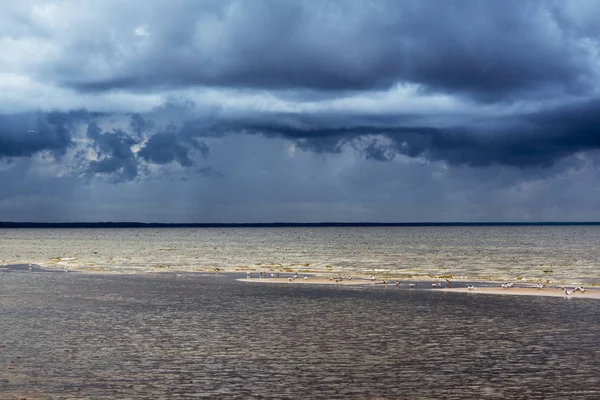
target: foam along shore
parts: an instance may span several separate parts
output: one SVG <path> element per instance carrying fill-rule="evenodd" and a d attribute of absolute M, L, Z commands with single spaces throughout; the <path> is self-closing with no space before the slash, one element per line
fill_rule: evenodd
<path fill-rule="evenodd" d="M 536 288 L 528 287 L 513 287 L 509 288 L 495 287 L 479 287 L 475 286 L 471 288 L 466 287 L 448 288 L 439 289 L 442 290 L 440 291 L 479 294 L 506 295 L 531 296 L 559 297 L 568 298 L 577 298 L 596 299 L 600 300 L 600 290 L 594 289 L 575 290 L 579 287 L 573 286 L 567 286 L 563 288 L 553 287 Z"/>

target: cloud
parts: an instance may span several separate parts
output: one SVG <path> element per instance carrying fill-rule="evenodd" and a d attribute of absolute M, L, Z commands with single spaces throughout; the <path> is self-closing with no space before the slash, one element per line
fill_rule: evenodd
<path fill-rule="evenodd" d="M 193 150 L 198 152 L 204 157 L 208 156 L 209 148 L 204 142 L 199 141 L 195 138 L 183 137 L 175 133 L 162 132 L 152 135 L 143 148 L 139 151 L 138 155 L 147 161 L 157 164 L 166 164 L 175 161 L 179 163 L 182 167 L 191 167 L 194 163 L 190 154 Z"/>
<path fill-rule="evenodd" d="M 23 113 L 21 114 L 0 114 L 0 157 L 28 157 L 38 152 L 47 151 L 52 153 L 58 156 L 64 153 L 67 147 L 71 145 L 71 134 L 68 116 L 60 113 L 52 113 L 48 114 L 38 113 Z"/>
<path fill-rule="evenodd" d="M 180 2 L 167 6 L 161 2 L 54 2 L 50 5 L 13 9 L 13 18 L 24 22 L 20 25 L 12 24 L 11 65 L 21 65 L 26 56 L 30 59 L 28 68 L 38 79 L 54 81 L 81 91 L 100 92 L 119 90 L 152 91 L 193 86 L 266 89 L 270 90 L 301 89 L 341 92 L 392 88 L 397 82 L 415 83 L 430 91 L 461 93 L 487 100 L 513 98 L 534 93 L 589 93 L 590 85 L 597 86 L 598 26 L 585 17 L 600 10 L 594 3 L 574 3 L 537 0 L 469 3 L 465 2 L 408 1 L 399 6 L 395 1 L 377 0 L 369 2 L 257 1 L 252 3 L 229 1 Z M 43 62 L 30 58 L 32 48 L 39 48 L 44 55 Z"/>
<path fill-rule="evenodd" d="M 5 195 L 0 211 L 24 214 L 41 204 L 35 193 L 54 199 L 51 207 L 60 208 L 60 192 L 72 193 L 72 209 L 120 219 L 138 211 L 169 220 L 184 212 L 186 217 L 242 220 L 246 214 L 262 220 L 296 215 L 305 221 L 339 215 L 339 219 L 380 220 L 385 218 L 449 219 L 521 216 L 525 219 L 559 214 L 561 207 L 575 215 L 591 215 L 589 202 L 581 214 L 567 203 L 578 197 L 555 194 L 562 185 L 583 194 L 596 179 L 600 156 L 600 44 L 599 3 L 544 0 L 485 2 L 391 1 L 274 1 L 208 0 L 199 2 L 121 1 L 6 0 L 0 4 L 0 149 L 0 195 Z M 514 212 L 504 210 L 496 198 L 514 206 Z M 407 213 L 396 211 L 400 203 Z M 536 203 L 545 207 L 537 214 Z M 583 182 L 566 184 L 572 178 Z"/>

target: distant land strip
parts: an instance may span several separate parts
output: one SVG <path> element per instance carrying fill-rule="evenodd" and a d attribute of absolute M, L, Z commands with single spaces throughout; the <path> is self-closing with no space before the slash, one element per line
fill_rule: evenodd
<path fill-rule="evenodd" d="M 599 221 L 581 222 L 392 222 L 388 223 L 372 222 L 323 222 L 301 223 L 276 222 L 270 223 L 152 223 L 130 222 L 66 222 L 56 223 L 34 222 L 0 222 L 0 228 L 252 228 L 305 227 L 309 228 L 316 227 L 426 227 L 497 226 L 587 226 L 600 225 Z"/>

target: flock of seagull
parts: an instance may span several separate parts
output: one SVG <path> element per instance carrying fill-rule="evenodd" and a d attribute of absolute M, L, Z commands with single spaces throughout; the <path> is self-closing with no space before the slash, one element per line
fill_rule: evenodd
<path fill-rule="evenodd" d="M 576 292 L 584 293 L 587 290 L 581 286 L 569 289 L 564 286 L 559 287 L 567 297 Z M 380 283 L 385 285 L 393 283 L 396 287 L 400 287 L 402 283 L 400 280 L 389 281 L 384 279 L 380 282 L 375 282 L 376 280 L 375 276 L 371 275 L 369 280 L 374 283 Z M 344 280 L 351 280 L 354 278 L 350 275 L 346 276 L 338 275 L 329 277 L 330 281 L 340 282 Z M 301 278 L 305 280 L 308 279 L 308 276 L 300 276 L 297 272 L 287 276 L 288 281 L 290 282 Z M 514 287 L 514 283 L 510 282 L 505 282 L 501 284 L 501 289 L 509 289 Z M 438 281 L 430 284 L 433 289 L 442 287 L 442 282 Z M 270 273 L 270 278 L 280 278 L 281 274 L 277 272 L 275 273 Z M 544 283 L 539 283 L 535 284 L 535 288 L 542 289 L 546 287 Z M 409 282 L 407 286 L 411 289 L 418 287 L 416 283 Z M 449 279 L 445 279 L 445 287 L 450 288 L 452 283 Z M 469 291 L 477 289 L 473 284 L 468 284 L 467 288 Z M 260 278 L 264 278 L 266 276 L 265 272 L 261 271 L 258 274 Z M 253 272 L 247 272 L 246 275 L 248 279 L 253 277 Z"/>

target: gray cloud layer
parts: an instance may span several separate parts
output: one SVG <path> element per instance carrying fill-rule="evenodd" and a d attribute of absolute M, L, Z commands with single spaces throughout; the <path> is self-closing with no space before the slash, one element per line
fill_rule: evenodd
<path fill-rule="evenodd" d="M 261 1 L 179 2 L 166 9 L 160 7 L 153 12 L 143 11 L 134 15 L 127 5 L 116 6 L 124 12 L 119 22 L 134 21 L 139 25 L 137 33 L 131 25 L 120 23 L 110 37 L 90 34 L 73 38 L 62 50 L 59 67 L 47 72 L 49 76 L 81 90 L 101 91 L 126 88 L 140 90 L 191 85 L 277 89 L 305 89 L 334 91 L 388 88 L 398 82 L 414 82 L 427 90 L 464 93 L 485 99 L 495 99 L 521 95 L 544 89 L 582 93 L 589 91 L 589 82 L 597 78 L 595 62 L 599 31 L 595 26 L 578 23 L 589 12 L 599 11 L 597 5 L 579 3 L 581 10 L 574 16 L 571 11 L 573 3 L 548 1 L 514 1 L 499 2 L 410 2 L 380 1 L 367 2 Z"/>
<path fill-rule="evenodd" d="M 303 207 L 314 211 L 327 200 L 326 189 L 333 187 L 353 202 L 344 215 L 379 206 L 394 217 L 392 197 L 407 192 L 447 197 L 451 209 L 470 219 L 464 210 L 487 195 L 477 189 L 483 182 L 496 184 L 485 192 L 515 193 L 514 188 L 541 178 L 558 182 L 577 170 L 581 179 L 595 180 L 600 139 L 600 24 L 596 20 L 600 7 L 596 2 L 539 0 L 494 2 L 432 1 L 265 1 L 96 2 L 38 1 L 27 4 L 9 0 L 0 5 L 0 106 L 0 177 L 7 206 L 0 202 L 0 220 L 15 207 L 9 200 L 33 195 L 14 189 L 16 179 L 61 182 L 80 195 L 116 185 L 142 191 L 177 181 L 193 186 L 210 181 L 217 200 L 190 188 L 213 207 L 227 203 L 235 185 L 265 193 L 276 187 L 298 186 L 298 198 L 309 192 Z M 303 155 L 332 160 L 322 181 L 287 171 L 283 167 L 309 171 L 314 160 Z M 361 198 L 362 191 L 346 189 L 360 181 L 365 186 L 379 184 L 369 193 L 390 191 L 389 203 Z M 379 177 L 362 178 L 341 177 L 355 162 Z M 299 213 L 299 205 L 288 198 L 274 196 L 280 201 L 269 209 Z M 413 182 L 412 190 L 394 192 L 389 184 L 401 169 L 405 182 Z M 539 198 L 533 195 L 527 204 L 514 207 L 536 209 Z M 237 204 L 221 215 L 240 218 Z M 255 182 L 254 189 L 244 186 L 258 177 L 267 183 Z M 439 206 L 431 203 L 422 210 L 423 215 Z M 452 191 L 471 193 L 457 200 Z M 414 189 L 422 182 L 431 189 Z M 258 160 L 281 160 L 262 165 Z"/>

